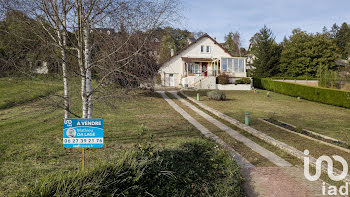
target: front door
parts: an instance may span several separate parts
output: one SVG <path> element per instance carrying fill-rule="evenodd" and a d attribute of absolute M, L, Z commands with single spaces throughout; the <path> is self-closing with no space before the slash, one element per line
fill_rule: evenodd
<path fill-rule="evenodd" d="M 169 74 L 169 86 L 174 86 L 174 74 Z"/>
<path fill-rule="evenodd" d="M 207 76 L 207 67 L 208 63 L 207 62 L 203 62 L 202 65 L 202 71 L 204 74 L 204 76 Z"/>

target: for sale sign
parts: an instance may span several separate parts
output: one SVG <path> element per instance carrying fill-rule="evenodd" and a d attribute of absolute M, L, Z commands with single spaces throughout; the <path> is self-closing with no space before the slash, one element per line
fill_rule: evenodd
<path fill-rule="evenodd" d="M 103 134 L 103 119 L 63 119 L 63 147 L 66 148 L 102 148 L 104 143 Z"/>

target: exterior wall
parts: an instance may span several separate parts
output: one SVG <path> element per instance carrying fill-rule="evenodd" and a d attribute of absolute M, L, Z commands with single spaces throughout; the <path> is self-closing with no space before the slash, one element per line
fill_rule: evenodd
<path fill-rule="evenodd" d="M 284 80 L 280 79 L 282 80 L 280 80 L 278 79 L 273 81 L 282 81 L 286 82 L 299 84 L 311 86 L 318 87 L 318 80 Z"/>
<path fill-rule="evenodd" d="M 202 76 L 187 76 L 189 77 L 182 78 L 182 84 L 187 84 L 189 85 L 195 83 L 195 82 L 200 80 L 206 77 Z"/>
<path fill-rule="evenodd" d="M 252 85 L 250 84 L 236 84 L 238 85 L 232 84 L 228 84 L 224 85 L 218 84 L 216 85 L 218 90 L 250 90 L 252 89 Z"/>
<path fill-rule="evenodd" d="M 181 82 L 181 79 L 183 71 L 183 62 L 181 58 L 175 57 L 177 58 L 173 58 L 168 62 L 163 65 L 159 71 L 160 75 L 161 73 L 161 77 L 162 85 L 164 86 L 168 86 L 169 84 L 169 74 L 174 74 L 174 83 L 175 87 L 179 87 Z"/>
<path fill-rule="evenodd" d="M 218 58 L 225 57 L 229 58 L 232 57 L 232 56 L 228 54 L 221 48 L 217 45 L 210 39 L 206 37 L 204 37 L 204 38 L 200 40 L 195 44 L 190 47 L 181 54 L 178 54 L 182 56 L 182 57 L 201 58 Z M 211 52 L 209 53 L 204 52 L 203 54 L 201 51 L 201 45 L 208 46 L 212 47 L 211 48 Z"/>
<path fill-rule="evenodd" d="M 195 87 L 195 88 L 200 89 L 216 89 L 216 77 L 214 76 L 209 76 L 207 77 L 198 83 Z"/>
<path fill-rule="evenodd" d="M 243 79 L 241 78 L 229 78 L 229 82 L 233 84 L 234 84 L 236 80 Z M 243 77 L 246 78 L 250 78 L 248 79 L 254 80 L 250 77 Z"/>
<path fill-rule="evenodd" d="M 48 64 L 47 62 L 43 61 L 40 67 L 38 67 L 32 72 L 39 74 L 48 74 L 48 68 L 47 64 Z"/>
<path fill-rule="evenodd" d="M 159 72 L 161 74 L 162 86 L 169 86 L 169 74 L 174 74 L 174 83 L 175 87 L 180 87 L 180 84 L 191 84 L 191 81 L 195 82 L 196 79 L 200 79 L 196 76 L 191 78 L 187 77 L 188 78 L 185 82 L 183 78 L 184 72 L 184 62 L 182 61 L 182 57 L 197 58 L 219 58 L 217 59 L 226 58 L 232 58 L 232 56 L 224 51 L 221 47 L 216 44 L 209 38 L 205 37 L 199 40 L 194 44 L 176 56 L 170 59 L 170 61 L 165 63 L 160 69 Z M 231 76 L 234 77 L 246 77 L 246 72 L 242 73 L 232 73 Z M 206 46 L 210 46 L 210 53 L 205 52 L 201 52 L 201 48 L 202 44 L 206 52 Z M 208 62 L 208 71 L 212 69 L 212 65 Z M 200 68 L 201 70 L 201 65 Z"/>

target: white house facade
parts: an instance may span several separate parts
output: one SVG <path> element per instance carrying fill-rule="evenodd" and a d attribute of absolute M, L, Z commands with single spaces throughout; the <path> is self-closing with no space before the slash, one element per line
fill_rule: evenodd
<path fill-rule="evenodd" d="M 234 82 L 236 80 L 247 76 L 246 69 L 246 57 L 234 57 L 218 43 L 212 38 L 209 35 L 205 34 L 190 44 L 173 56 L 161 66 L 159 73 L 161 76 L 161 85 L 167 87 L 182 87 L 187 88 L 210 89 L 218 89 L 218 85 L 216 83 L 216 77 L 222 73 L 225 73 L 231 77 L 230 81 Z"/>

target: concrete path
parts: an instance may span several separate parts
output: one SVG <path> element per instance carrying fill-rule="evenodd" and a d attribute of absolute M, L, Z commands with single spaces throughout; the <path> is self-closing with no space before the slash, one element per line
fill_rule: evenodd
<path fill-rule="evenodd" d="M 245 145 L 269 160 L 270 161 L 276 165 L 282 167 L 288 167 L 292 166 L 291 164 L 275 154 L 254 142 L 231 128 L 220 122 L 211 116 L 196 107 L 184 99 L 177 95 L 177 92 L 171 92 L 174 96 L 191 109 L 210 122 L 219 128 L 227 133 L 238 141 L 242 142 Z"/>
<path fill-rule="evenodd" d="M 188 96 L 181 91 L 180 92 L 180 93 L 190 100 L 206 110 L 234 125 L 241 129 L 242 129 L 254 136 L 274 146 L 279 148 L 288 153 L 298 158 L 303 161 L 305 156 L 305 154 L 301 151 L 297 149 L 271 137 L 264 133 L 244 124 L 233 118 L 224 114 L 219 111 L 212 108 Z M 310 155 L 308 155 L 310 162 L 310 166 L 311 164 L 314 168 L 316 165 L 316 158 L 315 158 Z M 321 166 L 321 170 L 325 173 L 329 172 L 328 171 L 328 165 L 324 164 L 322 165 Z M 335 175 L 339 175 L 343 172 L 336 168 L 333 168 L 333 172 Z M 350 182 L 350 177 L 348 174 L 343 181 Z"/>
<path fill-rule="evenodd" d="M 209 131 L 209 130 L 192 117 L 167 96 L 164 92 L 165 91 L 157 91 L 168 103 L 168 104 L 184 117 L 186 120 L 194 126 L 205 136 L 212 139 L 219 144 L 229 151 L 231 155 L 242 168 L 250 168 L 254 167 L 251 163 L 244 158 L 231 147 L 229 146 L 217 136 Z"/>
<path fill-rule="evenodd" d="M 252 165 L 238 153 L 236 152 L 222 140 L 208 130 L 173 101 L 163 92 L 159 92 L 166 101 L 179 113 L 194 126 L 204 135 L 214 140 L 229 150 L 231 154 L 242 167 L 242 174 L 246 180 L 244 184 L 244 188 L 247 196 L 252 197 L 260 196 L 265 197 L 305 197 L 328 196 L 322 194 L 323 181 L 320 179 L 313 182 L 308 181 L 304 176 L 302 168 L 295 166 L 291 166 L 291 164 L 271 152 L 267 150 L 268 154 L 265 152 L 261 152 L 261 150 L 257 150 L 258 153 L 267 154 L 266 158 L 270 159 L 278 166 L 268 167 L 255 167 Z M 255 146 L 253 141 L 246 141 L 244 136 L 236 134 L 236 131 L 232 132 L 232 129 L 223 124 L 209 115 L 200 110 L 177 95 L 176 92 L 172 92 L 173 95 L 191 109 L 221 129 L 235 135 L 230 135 L 233 137 L 237 137 L 242 140 L 252 148 L 252 150 L 256 150 L 257 146 Z M 330 186 L 326 182 L 326 187 Z M 265 149 L 261 147 L 263 151 Z"/>

